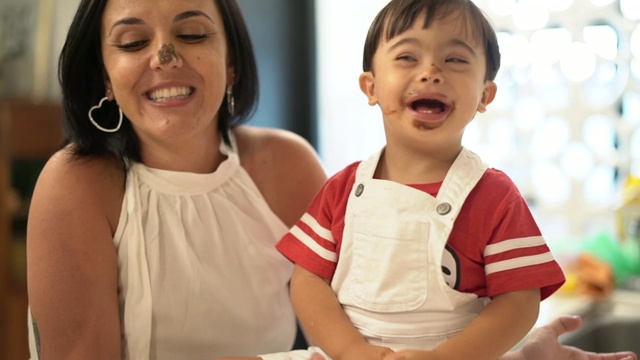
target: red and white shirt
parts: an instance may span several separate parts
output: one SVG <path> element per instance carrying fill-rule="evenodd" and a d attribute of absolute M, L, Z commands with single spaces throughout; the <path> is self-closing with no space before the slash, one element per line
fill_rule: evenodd
<path fill-rule="evenodd" d="M 545 299 L 559 288 L 565 280 L 563 273 L 546 244 L 525 200 L 511 179 L 500 170 L 488 168 L 467 197 L 453 225 L 443 257 L 443 272 L 449 286 L 457 291 L 475 294 L 479 297 L 493 297 L 506 292 L 535 288 L 541 288 L 541 299 Z M 333 278 L 340 255 L 347 203 L 354 184 L 356 171 L 360 162 L 355 162 L 331 177 L 316 196 L 305 214 L 277 245 L 277 249 L 289 259 L 315 274 L 328 280 Z M 442 183 L 409 185 L 436 197 Z"/>

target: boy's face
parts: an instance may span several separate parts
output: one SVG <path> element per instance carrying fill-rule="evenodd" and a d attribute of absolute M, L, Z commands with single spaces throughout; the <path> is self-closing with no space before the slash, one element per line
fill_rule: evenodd
<path fill-rule="evenodd" d="M 389 40 L 382 39 L 373 59 L 373 71 L 361 74 L 360 85 L 371 105 L 378 104 L 382 110 L 387 141 L 387 146 L 415 144 L 422 148 L 459 150 L 464 129 L 478 111 L 483 112 L 495 96 L 497 86 L 491 81 L 485 81 L 486 61 L 484 48 L 473 35 L 472 31 L 464 31 L 467 26 L 462 16 L 451 16 L 445 19 L 435 21 L 427 28 L 423 30 L 424 17 L 418 18 L 411 28 Z"/>

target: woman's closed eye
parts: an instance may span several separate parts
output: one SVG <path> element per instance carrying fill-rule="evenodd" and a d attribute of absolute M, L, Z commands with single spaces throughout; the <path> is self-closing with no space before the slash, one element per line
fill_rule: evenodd
<path fill-rule="evenodd" d="M 134 51 L 139 50 L 146 46 L 149 42 L 149 40 L 136 40 L 138 41 L 133 41 L 121 44 L 116 45 L 117 48 L 127 51 Z"/>
<path fill-rule="evenodd" d="M 117 44 L 116 47 L 122 50 L 129 51 L 136 51 L 141 49 L 148 45 L 149 40 L 139 40 L 127 42 L 121 44 Z M 197 43 L 209 38 L 209 34 L 181 34 L 176 36 L 177 38 L 186 43 Z"/>
<path fill-rule="evenodd" d="M 209 34 L 204 33 L 206 34 L 181 34 L 177 36 L 179 39 L 185 42 L 190 43 L 196 43 L 204 40 L 208 38 L 209 38 Z"/>

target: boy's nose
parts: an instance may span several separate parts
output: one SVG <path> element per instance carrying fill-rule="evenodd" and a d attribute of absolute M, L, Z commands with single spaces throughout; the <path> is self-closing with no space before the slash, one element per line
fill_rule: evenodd
<path fill-rule="evenodd" d="M 435 83 L 440 83 L 442 80 L 442 72 L 440 68 L 436 65 L 432 64 L 428 66 L 427 67 L 423 73 L 420 80 L 422 82 L 427 82 L 431 81 Z"/>

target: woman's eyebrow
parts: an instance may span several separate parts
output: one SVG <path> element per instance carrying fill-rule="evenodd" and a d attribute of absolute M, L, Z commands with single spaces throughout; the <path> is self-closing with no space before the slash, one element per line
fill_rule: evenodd
<path fill-rule="evenodd" d="M 175 16 L 174 18 L 174 22 L 180 21 L 188 18 L 200 16 L 206 17 L 208 19 L 212 22 L 214 21 L 208 15 L 201 11 L 197 10 L 189 10 L 191 11 L 186 11 Z"/>
<path fill-rule="evenodd" d="M 186 11 L 175 16 L 173 20 L 175 22 L 179 21 L 193 17 L 202 16 L 208 18 L 212 23 L 213 21 L 210 16 L 201 11 L 197 10 L 189 10 L 191 11 Z M 127 18 L 123 18 L 115 22 L 112 26 L 110 30 L 109 35 L 113 30 L 114 28 L 120 25 L 141 25 L 145 23 L 142 19 L 133 17 L 129 17 Z"/>
<path fill-rule="evenodd" d="M 113 30 L 114 28 L 120 25 L 139 25 L 144 24 L 143 20 L 139 18 L 130 17 L 128 18 L 124 18 L 117 21 L 113 24 L 109 32 L 110 35 Z"/>

